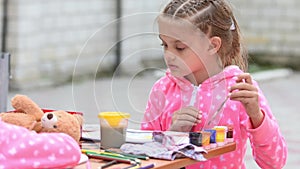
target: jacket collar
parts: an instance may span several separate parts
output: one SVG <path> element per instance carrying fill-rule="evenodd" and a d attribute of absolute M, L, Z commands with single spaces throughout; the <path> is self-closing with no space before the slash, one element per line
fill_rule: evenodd
<path fill-rule="evenodd" d="M 238 66 L 234 65 L 232 65 L 225 67 L 224 70 L 217 74 L 210 77 L 204 81 L 203 82 L 203 83 L 198 86 L 202 88 L 205 89 L 211 89 L 215 88 L 218 84 L 224 80 L 230 79 L 242 73 L 242 71 Z M 172 75 L 169 69 L 167 69 L 166 74 L 167 77 L 172 81 L 178 85 L 181 89 L 181 90 L 186 91 L 193 89 L 194 85 L 184 77 L 176 77 Z"/>

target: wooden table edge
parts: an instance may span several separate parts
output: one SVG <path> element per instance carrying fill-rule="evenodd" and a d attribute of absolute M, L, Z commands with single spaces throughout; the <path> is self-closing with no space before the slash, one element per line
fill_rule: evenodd
<path fill-rule="evenodd" d="M 202 162 L 189 158 L 181 158 L 173 161 L 170 161 L 170 163 L 163 165 L 152 168 L 155 169 L 174 169 L 174 167 L 179 168 L 183 167 L 200 162 Z M 207 160 L 211 158 L 213 158 L 219 155 L 233 151 L 236 149 L 236 143 L 234 142 L 232 143 L 228 143 L 222 147 L 218 147 L 207 151 L 208 152 L 203 154 L 203 155 Z"/>
<path fill-rule="evenodd" d="M 151 158 L 150 160 L 142 160 L 142 166 L 144 166 L 153 163 L 155 164 L 155 167 L 152 169 L 169 169 L 180 168 L 193 164 L 200 162 L 202 162 L 189 158 L 182 158 L 176 159 L 172 161 L 168 160 L 158 159 Z M 228 143 L 225 145 L 221 147 L 218 147 L 213 149 L 207 150 L 207 153 L 203 153 L 203 156 L 207 159 L 213 158 L 220 155 L 233 151 L 236 149 L 236 143 L 234 142 L 232 143 Z M 128 166 L 128 164 L 118 164 L 108 168 L 120 168 Z M 92 160 L 91 163 L 91 166 L 93 166 L 92 164 L 95 163 L 99 166 L 96 167 L 100 167 L 101 161 L 97 160 L 98 162 Z M 75 168 L 75 169 L 79 168 L 79 166 L 83 167 L 87 164 L 82 164 L 76 167 Z"/>

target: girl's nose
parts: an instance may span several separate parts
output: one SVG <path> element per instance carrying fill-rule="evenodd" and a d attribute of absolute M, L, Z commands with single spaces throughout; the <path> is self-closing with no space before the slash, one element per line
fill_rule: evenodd
<path fill-rule="evenodd" d="M 168 61 L 175 60 L 176 59 L 176 55 L 173 53 L 169 51 L 165 51 L 164 54 L 165 59 Z"/>

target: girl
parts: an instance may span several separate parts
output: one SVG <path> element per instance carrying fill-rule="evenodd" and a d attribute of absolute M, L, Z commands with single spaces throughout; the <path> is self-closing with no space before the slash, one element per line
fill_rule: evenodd
<path fill-rule="evenodd" d="M 71 137 L 65 134 L 61 133 L 44 133 L 38 134 L 23 127 L 17 126 L 3 122 L 0 117 L 0 169 L 11 169 L 15 168 L 22 169 L 47 168 L 66 168 L 76 166 L 80 160 L 81 154 L 80 148 L 77 142 Z"/>
<path fill-rule="evenodd" d="M 225 104 L 221 108 L 221 115 L 212 119 L 219 120 L 217 125 L 232 125 L 234 129 L 234 138 L 237 146 L 235 151 L 216 157 L 204 162 L 200 162 L 187 168 L 245 168 L 244 160 L 247 137 L 250 140 L 254 158 L 261 168 L 282 168 L 286 162 L 287 152 L 286 143 L 280 132 L 279 127 L 268 105 L 267 101 L 256 82 L 252 79 L 250 74 L 244 73 L 247 69 L 247 54 L 241 44 L 239 28 L 235 18 L 228 4 L 223 0 L 172 0 L 164 9 L 162 13 L 158 18 L 159 34 L 164 50 L 164 57 L 168 69 L 165 76 L 156 82 L 151 91 L 141 127 L 144 130 L 168 130 L 189 132 L 202 130 L 217 110 L 224 100 Z"/>

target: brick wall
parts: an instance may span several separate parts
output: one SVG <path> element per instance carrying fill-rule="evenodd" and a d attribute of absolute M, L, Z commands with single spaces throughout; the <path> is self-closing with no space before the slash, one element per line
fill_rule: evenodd
<path fill-rule="evenodd" d="M 82 75 L 93 72 L 100 55 L 110 46 L 106 46 L 115 38 L 114 27 L 100 34 L 97 34 L 91 38 L 90 37 L 105 24 L 115 18 L 115 5 L 115 1 L 97 0 L 89 0 L 88 3 L 84 0 L 53 0 L 49 1 L 43 0 L 28 0 L 24 1 L 14 0 L 9 0 L 9 16 L 7 44 L 7 49 L 12 55 L 12 67 L 13 79 L 11 84 L 13 88 L 29 88 L 35 86 L 40 86 L 56 84 L 70 80 L 74 73 Z"/>
<path fill-rule="evenodd" d="M 294 0 L 266 0 L 262 1 L 258 0 L 247 1 L 231 0 L 232 3 L 235 9 L 236 14 L 238 17 L 250 51 L 259 52 L 266 52 L 286 54 L 297 54 L 300 52 L 300 48 L 296 47 L 300 44 L 300 34 L 298 33 L 300 29 L 300 13 L 299 9 L 300 5 L 300 1 Z"/>
<path fill-rule="evenodd" d="M 9 18 L 7 40 L 7 51 L 12 54 L 12 67 L 13 79 L 11 83 L 12 88 L 28 88 L 62 83 L 78 77 L 93 75 L 104 70 L 111 70 L 115 60 L 116 38 L 116 26 L 118 21 L 122 23 L 122 34 L 121 38 L 122 50 L 121 70 L 125 73 L 136 73 L 143 69 L 145 65 L 140 61 L 161 58 L 161 51 L 160 42 L 157 37 L 157 30 L 155 20 L 156 15 L 168 0 L 123 0 L 123 18 L 116 21 L 116 0 L 91 0 L 87 1 L 81 0 L 28 0 L 24 1 L 14 0 L 9 0 Z M 300 0 L 254 0 L 250 1 L 230 0 L 234 9 L 242 30 L 248 48 L 251 53 L 267 53 L 281 56 L 288 59 L 291 54 L 295 60 L 300 58 L 299 54 L 300 34 L 299 36 L 300 22 L 299 12 Z M 2 1 L 0 6 L 2 10 Z"/>
<path fill-rule="evenodd" d="M 146 61 L 158 59 L 162 59 L 163 54 L 162 49 L 160 44 L 161 42 L 158 37 L 157 30 L 157 25 L 155 20 L 157 16 L 165 1 L 159 0 L 147 1 L 131 0 L 127 0 L 124 4 L 122 23 L 122 62 L 121 66 L 123 71 L 128 71 L 134 74 L 137 74 L 145 69 L 156 69 L 157 65 L 146 65 L 141 63 L 142 60 L 146 60 Z"/>

